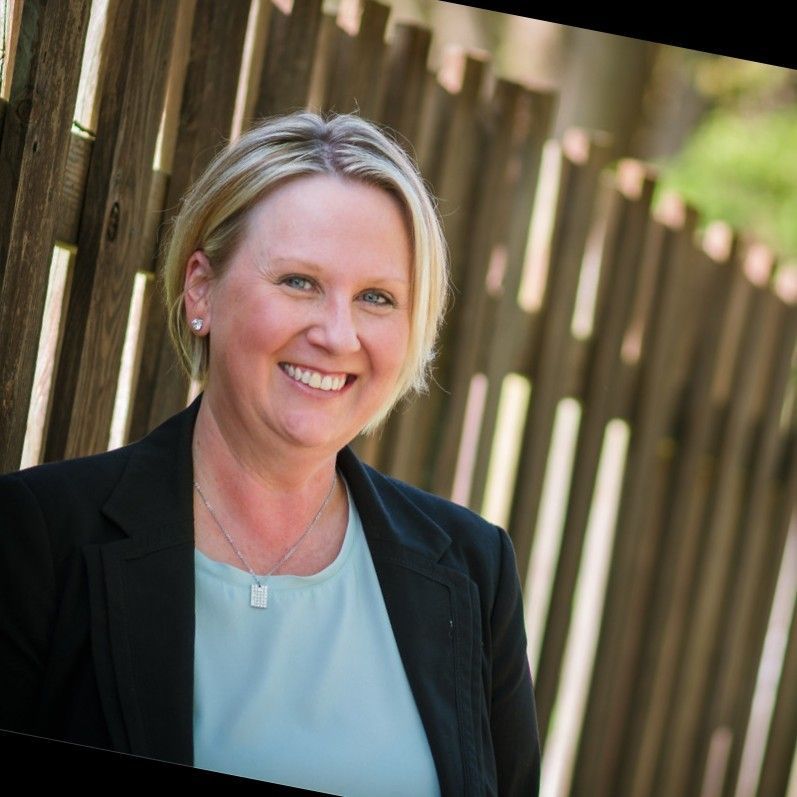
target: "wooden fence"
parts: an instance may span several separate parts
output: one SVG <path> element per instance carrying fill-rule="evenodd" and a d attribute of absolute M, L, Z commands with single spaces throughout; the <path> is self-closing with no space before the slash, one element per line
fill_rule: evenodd
<path fill-rule="evenodd" d="M 655 175 L 642 164 L 626 161 L 608 171 L 608 142 L 599 135 L 571 130 L 558 149 L 545 147 L 556 96 L 493 77 L 483 57 L 450 55 L 442 79 L 426 68 L 431 37 L 427 29 L 396 23 L 386 40 L 389 8 L 366 0 L 356 33 L 322 12 L 320 0 L 294 0 L 291 11 L 268 0 L 25 0 L 9 7 L 6 69 L 13 65 L 8 101 L 0 101 L 0 471 L 108 448 L 116 411 L 117 440 L 134 439 L 186 404 L 189 386 L 176 368 L 157 295 L 158 235 L 183 193 L 219 146 L 253 119 L 306 106 L 337 111 L 354 110 L 401 133 L 440 199 L 457 295 L 445 327 L 434 387 L 427 396 L 399 409 L 379 436 L 356 442 L 361 455 L 390 473 L 484 510 L 510 528 L 530 602 L 532 656 L 545 757 L 542 788 L 553 795 L 784 795 L 797 739 L 797 629 L 792 619 L 769 734 L 750 733 L 744 761 L 763 761 L 759 782 L 745 767 L 742 754 L 772 607 L 787 626 L 794 604 L 795 546 L 787 544 L 797 491 L 797 403 L 791 378 L 797 321 L 793 272 L 776 268 L 771 255 L 730 236 L 723 247 L 695 236 L 696 214 L 673 199 L 664 213 L 651 212 Z M 565 408 L 575 417 L 562 470 L 552 463 L 565 450 L 558 431 Z M 550 523 L 546 507 L 557 505 L 560 516 Z"/>

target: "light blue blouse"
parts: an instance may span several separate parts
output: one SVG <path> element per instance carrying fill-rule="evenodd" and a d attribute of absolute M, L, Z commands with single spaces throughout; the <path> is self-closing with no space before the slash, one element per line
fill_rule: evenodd
<path fill-rule="evenodd" d="M 357 510 L 349 493 L 349 520 L 340 554 L 327 568 L 311 576 L 269 576 L 268 609 L 249 607 L 251 576 L 242 570 L 210 559 L 196 550 L 196 603 L 194 721 L 194 762 L 197 767 L 278 783 L 354 797 L 440 795 L 438 780 L 427 738 L 402 664 Z"/>

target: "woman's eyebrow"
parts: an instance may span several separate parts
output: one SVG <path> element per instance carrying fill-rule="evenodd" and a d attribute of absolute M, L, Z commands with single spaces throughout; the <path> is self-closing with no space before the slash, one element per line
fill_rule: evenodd
<path fill-rule="evenodd" d="M 294 267 L 298 266 L 311 271 L 318 272 L 322 271 L 323 269 L 318 263 L 297 257 L 289 257 L 280 256 L 276 257 L 272 257 L 267 259 L 267 265 L 286 266 Z"/>
<path fill-rule="evenodd" d="M 281 267 L 301 268 L 315 275 L 322 274 L 330 270 L 314 261 L 306 260 L 300 257 L 279 256 L 269 258 L 264 267 L 268 271 L 272 266 Z M 406 285 L 412 284 L 410 279 L 398 273 L 396 274 L 374 274 L 363 279 L 363 282 L 367 282 L 375 284 L 384 284 L 389 283 L 393 284 Z"/>

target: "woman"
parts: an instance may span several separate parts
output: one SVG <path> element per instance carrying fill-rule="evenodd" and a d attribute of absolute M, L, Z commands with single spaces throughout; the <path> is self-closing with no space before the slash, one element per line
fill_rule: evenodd
<path fill-rule="evenodd" d="M 301 113 L 264 122 L 221 152 L 185 198 L 175 222 L 164 270 L 171 331 L 184 363 L 205 388 L 196 402 L 136 444 L 97 456 L 35 468 L 0 478 L 4 548 L 2 560 L 2 727 L 298 786 L 348 795 L 535 794 L 539 784 L 539 752 L 516 566 L 507 534 L 460 507 L 386 477 L 359 462 L 347 445 L 361 430 L 373 430 L 407 391 L 422 388 L 443 310 L 446 287 L 444 242 L 435 208 L 411 161 L 396 144 L 358 117 Z"/>

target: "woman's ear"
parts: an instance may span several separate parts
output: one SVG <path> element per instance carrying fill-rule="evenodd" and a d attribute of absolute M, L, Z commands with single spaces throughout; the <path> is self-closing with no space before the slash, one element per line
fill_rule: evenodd
<path fill-rule="evenodd" d="M 184 300 L 186 316 L 190 325 L 196 319 L 200 319 L 202 323 L 199 328 L 194 330 L 196 334 L 205 334 L 209 332 L 211 316 L 211 293 L 213 278 L 213 271 L 209 260 L 203 251 L 197 250 L 190 256 L 185 269 L 184 294 Z"/>

